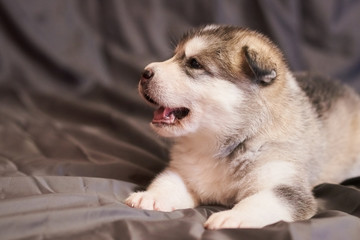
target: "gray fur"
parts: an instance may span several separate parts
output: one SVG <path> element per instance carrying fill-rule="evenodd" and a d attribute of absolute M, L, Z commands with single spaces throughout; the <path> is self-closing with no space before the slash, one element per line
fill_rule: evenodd
<path fill-rule="evenodd" d="M 338 82 L 325 77 L 323 75 L 312 73 L 296 73 L 295 77 L 298 83 L 301 88 L 305 93 L 312 105 L 315 109 L 319 117 L 323 117 L 325 113 L 329 111 L 333 105 L 338 99 L 346 94 L 345 87 Z"/>
<path fill-rule="evenodd" d="M 292 212 L 294 220 L 299 220 L 308 218 L 312 216 L 316 210 L 316 206 L 314 198 L 310 192 L 301 186 L 293 186 L 283 184 L 285 185 L 280 185 L 274 189 L 275 194 L 285 202 L 289 207 L 294 210 Z"/>

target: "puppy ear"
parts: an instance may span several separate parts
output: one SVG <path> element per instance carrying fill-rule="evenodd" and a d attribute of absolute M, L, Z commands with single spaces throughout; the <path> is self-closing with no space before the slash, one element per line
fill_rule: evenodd
<path fill-rule="evenodd" d="M 270 85 L 277 76 L 276 68 L 274 63 L 267 56 L 263 56 L 254 50 L 249 48 L 248 46 L 243 46 L 242 51 L 244 55 L 245 61 L 246 66 L 247 64 L 248 70 L 244 72 L 246 73 L 258 83 L 265 86 Z"/>

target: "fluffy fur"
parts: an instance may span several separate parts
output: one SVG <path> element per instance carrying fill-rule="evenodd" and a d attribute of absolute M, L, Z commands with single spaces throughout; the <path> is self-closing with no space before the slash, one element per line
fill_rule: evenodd
<path fill-rule="evenodd" d="M 316 213 L 316 204 L 311 191 L 314 185 L 324 182 L 337 182 L 360 174 L 360 101 L 358 96 L 349 88 L 319 76 L 304 73 L 295 75 L 289 70 L 281 52 L 268 38 L 256 32 L 237 27 L 213 25 L 194 30 L 185 35 L 179 43 L 172 58 L 164 62 L 152 63 L 146 67 L 139 85 L 139 92 L 150 104 L 158 108 L 155 112 L 151 126 L 159 135 L 174 138 L 169 166 L 155 178 L 146 191 L 134 193 L 124 201 L 130 206 L 150 210 L 171 211 L 177 209 L 196 207 L 200 204 L 221 204 L 232 208 L 226 211 L 215 213 L 206 221 L 205 226 L 210 229 L 248 227 L 261 227 L 280 221 L 292 221 L 308 219 Z"/>

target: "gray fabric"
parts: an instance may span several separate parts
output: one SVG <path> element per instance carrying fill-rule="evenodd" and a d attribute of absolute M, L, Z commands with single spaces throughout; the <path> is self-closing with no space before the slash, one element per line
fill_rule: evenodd
<path fill-rule="evenodd" d="M 224 23 L 250 27 L 269 35 L 285 53 L 291 67 L 295 70 L 313 70 L 342 80 L 360 91 L 360 33 L 357 28 L 360 21 L 360 2 L 347 0 L 305 1 L 252 1 L 193 0 L 185 1 L 149 0 L 114 1 L 110 0 L 52 0 L 0 0 L 0 239 L 285 239 L 360 239 L 360 178 L 348 180 L 343 184 L 322 184 L 313 190 L 319 204 L 319 213 L 311 220 L 293 223 L 280 222 L 263 229 L 227 229 L 216 231 L 204 230 L 203 224 L 208 216 L 217 211 L 224 210 L 223 206 L 204 206 L 167 213 L 140 210 L 127 207 L 122 202 L 132 191 L 145 187 L 153 177 L 167 165 L 169 143 L 155 135 L 148 125 L 153 113 L 138 96 L 136 88 L 141 70 L 151 61 L 161 61 L 170 56 L 177 39 L 191 27 L 209 23 Z"/>

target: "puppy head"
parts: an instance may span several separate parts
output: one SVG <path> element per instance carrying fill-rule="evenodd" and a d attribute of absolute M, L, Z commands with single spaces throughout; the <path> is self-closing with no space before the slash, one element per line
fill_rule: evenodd
<path fill-rule="evenodd" d="M 285 75 L 286 65 L 280 52 L 267 38 L 258 33 L 241 28 L 228 26 L 216 26 L 212 25 L 203 28 L 194 30 L 186 34 L 180 41 L 175 50 L 174 56 L 168 60 L 149 64 L 145 69 L 139 84 L 139 91 L 142 97 L 150 104 L 157 108 L 155 112 L 151 125 L 158 134 L 167 137 L 176 137 L 203 131 L 214 133 L 229 134 L 235 131 L 249 134 L 257 129 L 266 116 L 266 108 L 262 92 L 267 88 L 272 88 L 273 93 L 281 84 L 281 76 Z"/>

